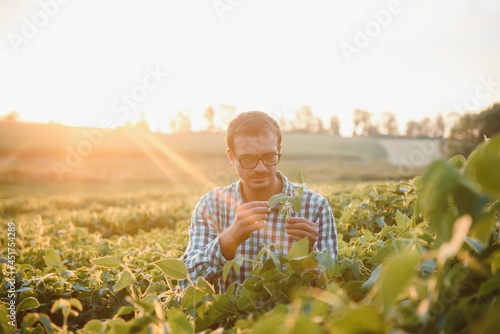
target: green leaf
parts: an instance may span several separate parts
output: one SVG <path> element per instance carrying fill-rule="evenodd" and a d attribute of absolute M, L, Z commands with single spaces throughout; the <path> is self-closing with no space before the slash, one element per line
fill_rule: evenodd
<path fill-rule="evenodd" d="M 256 324 L 252 331 L 253 334 L 260 334 L 281 333 L 286 333 L 285 329 L 283 324 L 284 324 L 286 319 L 285 314 L 281 314 L 273 313 L 275 314 L 268 315 L 264 317 Z"/>
<path fill-rule="evenodd" d="M 309 252 L 309 238 L 305 237 L 294 244 L 290 249 L 286 257 L 287 259 L 291 259 L 300 257 L 307 256 Z"/>
<path fill-rule="evenodd" d="M 482 283 L 481 284 L 479 290 L 479 296 L 482 297 L 491 294 L 495 292 L 496 293 L 500 292 L 500 279 L 497 275 L 496 277 L 492 277 Z"/>
<path fill-rule="evenodd" d="M 180 260 L 176 259 L 164 259 L 152 263 L 159 267 L 162 272 L 167 276 L 172 279 L 176 279 L 178 280 L 187 278 L 189 274 L 185 263 Z"/>
<path fill-rule="evenodd" d="M 45 314 L 39 314 L 39 318 L 38 319 L 39 323 L 41 323 L 48 333 L 52 333 L 53 331 L 52 322 L 51 322 L 49 317 Z"/>
<path fill-rule="evenodd" d="M 39 322 L 35 328 L 30 334 L 45 334 L 45 332 L 43 328 Z"/>
<path fill-rule="evenodd" d="M 75 309 L 76 309 L 80 311 L 80 312 L 83 311 L 83 306 L 79 300 L 75 298 L 71 298 L 70 297 L 69 302 L 74 310 Z"/>
<path fill-rule="evenodd" d="M 497 211 L 500 211 L 500 201 L 496 201 L 487 212 L 483 213 L 478 219 L 474 220 L 473 224 L 470 231 L 470 237 L 471 237 L 482 243 L 483 247 L 487 245 L 490 239 L 491 234 L 493 233 L 496 222 L 496 215 Z"/>
<path fill-rule="evenodd" d="M 275 207 L 278 203 L 282 203 L 282 202 L 287 196 L 283 193 L 279 193 L 272 196 L 271 197 L 268 202 L 268 206 L 271 208 Z"/>
<path fill-rule="evenodd" d="M 50 250 L 47 250 L 44 257 L 46 265 L 50 268 L 61 268 L 61 261 L 62 263 L 60 256 L 52 249 L 48 249 Z"/>
<path fill-rule="evenodd" d="M 394 248 L 392 244 L 388 244 L 388 245 L 383 246 L 377 253 L 368 259 L 368 262 L 374 264 L 379 264 L 383 262 L 385 258 L 392 254 L 394 252 Z"/>
<path fill-rule="evenodd" d="M 482 243 L 477 240 L 473 239 L 469 237 L 467 237 L 466 236 L 465 241 L 476 253 L 481 254 L 483 251 L 485 247 Z"/>
<path fill-rule="evenodd" d="M 181 300 L 182 307 L 187 309 L 193 307 L 195 307 L 201 300 L 205 295 L 205 293 L 201 290 L 193 286 L 188 286 L 185 290 Z"/>
<path fill-rule="evenodd" d="M 115 292 L 119 291 L 133 283 L 133 276 L 129 270 L 125 270 L 121 272 L 115 285 L 113 288 L 114 292 Z"/>
<path fill-rule="evenodd" d="M 337 318 L 334 322 L 330 332 L 335 333 L 386 333 L 387 331 L 385 328 L 384 321 L 378 309 L 373 306 L 360 306 L 356 308 L 349 309 Z"/>
<path fill-rule="evenodd" d="M 417 199 L 418 206 L 416 210 L 421 210 L 425 214 L 429 216 L 430 225 L 435 229 L 438 241 L 446 241 L 450 240 L 454 219 L 449 219 L 450 210 L 448 211 L 449 194 L 460 184 L 460 178 L 464 175 L 459 175 L 456 169 L 443 160 L 436 160 L 426 170 L 422 178 L 423 185 Z"/>
<path fill-rule="evenodd" d="M 297 169 L 296 176 L 296 180 L 298 183 L 299 184 L 303 184 L 304 182 L 304 180 L 300 169 Z"/>
<path fill-rule="evenodd" d="M 16 309 L 16 312 L 21 312 L 27 309 L 39 308 L 40 304 L 36 298 L 32 297 L 27 297 L 20 302 Z"/>
<path fill-rule="evenodd" d="M 308 256 L 301 257 L 297 257 L 290 260 L 290 263 L 295 272 L 301 274 L 306 271 L 309 270 L 313 269 L 318 268 L 318 261 L 314 256 L 306 255 Z"/>
<path fill-rule="evenodd" d="M 431 211 L 436 209 L 441 203 L 446 202 L 447 198 L 446 197 L 449 191 L 457 185 L 459 181 L 459 174 L 455 169 L 443 160 L 436 160 L 426 170 L 422 178 L 423 186 L 418 197 L 418 202 L 425 212 Z"/>
<path fill-rule="evenodd" d="M 127 315 L 132 313 L 135 310 L 133 306 L 127 305 L 121 307 L 115 312 L 114 317 L 119 317 L 123 315 Z M 99 321 L 100 326 L 103 325 L 100 321 L 96 320 L 93 321 Z M 97 328 L 101 328 L 103 327 L 99 327 Z"/>
<path fill-rule="evenodd" d="M 500 135 L 493 136 L 493 138 L 477 147 L 469 157 L 469 160 L 465 169 L 466 173 L 472 177 L 486 192 L 500 196 Z"/>
<path fill-rule="evenodd" d="M 120 260 L 115 257 L 111 256 L 106 256 L 99 258 L 90 260 L 91 263 L 99 267 L 107 268 L 114 269 L 112 268 L 117 268 L 121 266 L 121 264 Z"/>
<path fill-rule="evenodd" d="M 467 162 L 466 158 L 462 155 L 456 155 L 449 159 L 449 163 L 457 169 L 461 169 L 465 166 Z"/>
<path fill-rule="evenodd" d="M 216 299 L 213 304 L 214 306 L 218 311 L 222 313 L 237 314 L 237 313 L 232 303 L 231 299 L 228 295 L 224 294 L 220 295 L 216 295 Z"/>
<path fill-rule="evenodd" d="M 176 308 L 172 308 L 167 312 L 168 322 L 169 326 L 170 324 L 171 333 L 182 334 L 194 334 L 194 329 L 186 318 L 183 312 Z"/>
<path fill-rule="evenodd" d="M 300 197 L 294 196 L 289 198 L 290 202 L 291 203 L 293 208 L 296 213 L 299 213 L 301 209 L 302 205 L 302 202 Z"/>
<path fill-rule="evenodd" d="M 39 321 L 40 315 L 39 313 L 28 313 L 23 317 L 22 322 L 22 328 L 28 328 L 32 327 L 35 323 Z M 22 334 L 26 333 L 26 331 L 23 331 Z"/>
<path fill-rule="evenodd" d="M 406 215 L 402 213 L 398 210 L 396 213 L 396 222 L 398 226 L 398 227 L 402 228 L 406 228 L 407 227 L 407 223 L 411 220 Z"/>
<path fill-rule="evenodd" d="M 88 322 L 87 322 L 84 328 L 85 330 L 86 331 L 90 333 L 104 333 L 105 325 L 102 321 L 93 319 Z M 126 307 L 131 307 L 129 306 L 124 306 L 119 309 L 120 310 Z M 133 308 L 132 306 L 132 310 L 133 312 Z"/>
<path fill-rule="evenodd" d="M 387 314 L 400 293 L 406 286 L 408 282 L 414 274 L 416 266 L 420 258 L 419 254 L 415 252 L 407 253 L 398 254 L 382 264 L 382 269 L 379 280 L 377 282 L 376 298 L 381 301 L 385 315 Z"/>
<path fill-rule="evenodd" d="M 215 291 L 213 285 L 208 282 L 203 276 L 198 276 L 196 282 L 196 286 L 206 294 L 211 294 L 209 295 L 215 294 Z"/>
<path fill-rule="evenodd" d="M 51 313 L 55 313 L 56 311 L 61 310 L 61 314 L 62 312 L 63 316 L 69 314 L 71 307 L 69 301 L 63 298 L 59 298 L 59 299 L 55 301 L 51 308 Z"/>
<path fill-rule="evenodd" d="M 361 289 L 364 291 L 368 291 L 369 290 L 374 286 L 377 281 L 379 277 L 380 272 L 382 267 L 383 266 L 379 265 L 372 271 L 370 278 L 361 285 Z"/>
<path fill-rule="evenodd" d="M 230 260 L 224 264 L 223 271 L 223 281 L 226 281 L 228 276 L 229 272 L 233 266 L 233 260 Z"/>

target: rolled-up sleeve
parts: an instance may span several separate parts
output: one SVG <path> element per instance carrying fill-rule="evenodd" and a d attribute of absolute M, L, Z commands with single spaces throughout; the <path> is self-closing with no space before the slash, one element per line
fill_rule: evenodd
<path fill-rule="evenodd" d="M 334 218 L 333 213 L 327 200 L 323 198 L 319 206 L 316 217 L 316 221 L 318 228 L 318 235 L 316 244 L 317 250 L 322 251 L 328 251 L 332 256 L 335 263 L 338 259 L 338 249 L 337 234 L 336 223 Z"/>
<path fill-rule="evenodd" d="M 205 195 L 196 205 L 192 217 L 189 232 L 190 239 L 182 260 L 186 265 L 191 279 L 195 281 L 198 276 L 202 276 L 212 283 L 221 275 L 224 265 L 227 261 L 222 254 L 219 243 L 220 229 L 215 219 L 216 215 L 212 212 L 209 201 Z M 187 280 L 179 281 L 179 285 L 181 289 L 186 288 L 188 284 Z"/>

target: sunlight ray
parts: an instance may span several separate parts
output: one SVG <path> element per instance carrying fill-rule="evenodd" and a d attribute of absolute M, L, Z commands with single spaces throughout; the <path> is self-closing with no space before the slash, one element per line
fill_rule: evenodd
<path fill-rule="evenodd" d="M 167 157 L 178 166 L 182 168 L 182 170 L 186 172 L 198 182 L 208 187 L 216 186 L 215 182 L 213 181 L 206 175 L 197 169 L 194 165 L 156 138 L 150 133 L 142 130 L 138 130 L 137 133 L 140 136 L 151 145 L 158 149 L 161 153 Z"/>
<path fill-rule="evenodd" d="M 182 188 L 185 188 L 182 183 L 177 180 L 171 173 L 170 169 L 166 164 L 164 160 L 159 157 L 153 148 L 144 142 L 143 138 L 140 138 L 137 133 L 134 129 L 125 128 L 127 132 L 134 141 L 147 156 L 156 166 L 167 179 Z"/>

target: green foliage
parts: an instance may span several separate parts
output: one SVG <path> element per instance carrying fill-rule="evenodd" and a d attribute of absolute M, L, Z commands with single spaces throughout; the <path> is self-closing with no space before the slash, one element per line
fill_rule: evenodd
<path fill-rule="evenodd" d="M 491 138 L 500 132 L 500 103 L 497 103 L 477 114 L 466 114 L 461 117 L 451 130 L 448 138 L 443 143 L 443 151 L 448 157 L 452 157 L 456 155 L 463 155 L 467 157 L 473 150 L 487 138 Z"/>
<path fill-rule="evenodd" d="M 274 195 L 270 198 L 268 203 L 270 208 L 272 208 L 279 204 L 279 211 L 282 215 L 284 219 L 290 216 L 293 212 L 297 213 L 301 210 L 302 206 L 302 197 L 304 189 L 307 186 L 304 182 L 302 174 L 299 168 L 296 174 L 296 180 L 299 185 L 292 196 L 289 196 L 283 193 L 279 193 Z"/>
<path fill-rule="evenodd" d="M 364 185 L 349 192 L 323 193 L 329 200 L 336 218 L 338 231 L 339 262 L 334 263 L 329 253 L 309 251 L 307 237 L 295 243 L 286 257 L 279 256 L 275 245 L 266 245 L 253 260 L 237 257 L 224 266 L 220 279 L 225 279 L 230 270 L 238 270 L 244 262 L 251 264 L 253 269 L 250 277 L 240 284 L 233 283 L 224 294 L 217 293 L 214 285 L 202 276 L 190 282 L 186 266 L 179 259 L 186 245 L 188 222 L 181 219 L 160 229 L 126 229 L 131 233 L 97 233 L 108 229 L 107 221 L 115 232 L 128 220 L 102 221 L 96 230 L 82 220 L 53 215 L 30 220 L 20 214 L 17 222 L 15 294 L 17 330 L 23 333 L 158 333 L 223 333 L 360 333 L 413 332 L 494 333 L 500 325 L 498 295 L 500 291 L 500 188 L 497 178 L 500 136 L 482 144 L 468 159 L 461 157 L 432 163 L 421 176 L 413 180 Z M 1 248 L 2 283 L 8 287 L 7 253 Z M 5 320 L 9 321 L 6 303 L 0 306 L 1 330 L 6 333 Z M 185 212 L 173 205 L 178 217 L 189 216 L 188 205 Z M 188 278 L 188 287 L 182 291 L 176 282 Z M 71 217 L 87 215 L 83 208 L 72 212 Z M 1 289 L 0 299 L 6 302 L 8 289 Z M 46 206 L 41 198 L 38 206 Z"/>

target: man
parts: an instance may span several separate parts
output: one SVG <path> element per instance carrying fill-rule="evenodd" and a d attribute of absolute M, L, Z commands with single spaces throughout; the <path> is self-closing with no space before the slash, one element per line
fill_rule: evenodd
<path fill-rule="evenodd" d="M 232 282 L 243 282 L 248 276 L 253 267 L 248 261 L 244 261 L 239 272 L 231 270 L 226 281 L 221 281 L 224 264 L 239 254 L 246 258 L 254 259 L 264 245 L 272 243 L 277 244 L 280 255 L 285 256 L 293 243 L 305 237 L 309 239 L 310 250 L 329 251 L 335 262 L 338 254 L 336 226 L 333 215 L 327 200 L 313 191 L 306 189 L 303 194 L 301 210 L 285 220 L 279 212 L 279 204 L 273 208 L 269 208 L 268 201 L 270 197 L 281 192 L 292 196 L 297 186 L 291 183 L 277 168 L 281 156 L 282 136 L 279 126 L 275 120 L 264 112 L 252 111 L 240 114 L 230 122 L 226 133 L 227 155 L 241 180 L 227 186 L 211 190 L 199 200 L 194 210 L 189 231 L 190 240 L 182 259 L 186 264 L 193 282 L 199 276 L 203 276 L 212 283 L 223 293 Z M 181 288 L 185 288 L 186 282 L 180 282 Z"/>

